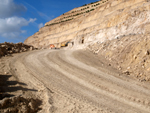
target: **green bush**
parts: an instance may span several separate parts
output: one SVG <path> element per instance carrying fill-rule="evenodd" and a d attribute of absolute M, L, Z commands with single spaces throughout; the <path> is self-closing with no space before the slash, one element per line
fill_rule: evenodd
<path fill-rule="evenodd" d="M 92 11 L 96 9 L 94 9 L 89 10 Z"/>
<path fill-rule="evenodd" d="M 90 10 L 87 10 L 86 13 L 90 12 Z"/>
<path fill-rule="evenodd" d="M 88 5 L 86 4 L 82 5 L 84 6 Z"/>

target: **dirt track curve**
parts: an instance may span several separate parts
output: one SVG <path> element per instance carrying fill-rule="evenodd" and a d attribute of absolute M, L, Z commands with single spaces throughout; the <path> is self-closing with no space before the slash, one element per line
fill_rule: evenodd
<path fill-rule="evenodd" d="M 44 50 L 40 51 L 36 51 L 24 53 L 17 56 L 11 61 L 10 66 L 14 74 L 16 74 L 18 78 L 28 84 L 29 86 L 37 88 L 39 92 L 45 89 L 45 88 L 54 93 L 63 97 L 58 99 L 68 98 L 74 100 L 75 100 L 85 106 L 88 105 L 92 105 L 97 110 L 87 111 L 89 110 L 83 112 L 88 113 L 93 113 L 97 112 L 99 113 L 103 112 L 126 113 L 150 113 L 150 85 L 147 83 L 142 83 L 127 77 L 120 76 L 117 74 L 112 74 L 106 69 L 101 69 L 102 65 L 102 62 L 95 58 L 92 53 L 81 50 L 76 51 L 70 50 Z M 65 109 L 65 107 L 56 108 L 53 112 L 68 112 L 64 110 L 58 110 L 60 109 Z M 79 107 L 76 113 L 82 113 Z M 53 103 L 55 107 L 55 101 L 53 98 Z M 69 113 L 73 112 L 73 108 L 72 111 L 68 111 Z M 48 95 L 44 97 L 48 99 Z M 69 107 L 69 101 L 68 104 Z"/>

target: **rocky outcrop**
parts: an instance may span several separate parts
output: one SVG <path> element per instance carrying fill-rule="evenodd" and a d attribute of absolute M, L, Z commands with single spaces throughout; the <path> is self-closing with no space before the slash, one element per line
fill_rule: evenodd
<path fill-rule="evenodd" d="M 74 9 L 45 24 L 45 26 L 32 36 L 25 40 L 24 44 L 29 44 L 35 46 L 33 47 L 44 48 L 49 47 L 50 44 L 54 44 L 59 47 L 63 43 L 69 42 L 67 41 L 73 42 L 74 48 L 78 48 L 80 44 L 82 47 L 86 47 L 90 44 L 97 42 L 101 43 L 107 41 L 105 40 L 110 40 L 124 36 L 127 36 L 133 34 L 143 34 L 150 31 L 148 30 L 149 26 L 150 16 L 149 17 L 150 11 L 150 2 L 147 0 L 103 0 L 101 1 L 77 8 Z"/>
<path fill-rule="evenodd" d="M 6 43 L 0 43 L 0 57 L 7 55 L 13 54 L 14 53 L 18 53 L 25 52 L 30 50 L 34 50 L 35 48 L 32 46 L 27 45 L 22 43 L 18 43 L 14 44 L 15 43 L 10 43 L 4 42 Z"/>

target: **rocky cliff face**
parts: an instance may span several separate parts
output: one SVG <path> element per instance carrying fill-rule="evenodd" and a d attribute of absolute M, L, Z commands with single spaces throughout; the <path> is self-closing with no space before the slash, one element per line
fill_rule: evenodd
<path fill-rule="evenodd" d="M 60 47 L 62 43 L 65 43 L 69 41 L 72 42 L 75 48 L 83 47 L 87 47 L 89 45 L 97 42 L 100 43 L 110 40 L 130 35 L 141 34 L 149 33 L 150 21 L 150 4 L 149 0 L 103 0 L 98 2 L 97 2 L 80 7 L 74 9 L 45 24 L 45 26 L 32 36 L 26 39 L 24 43 L 27 44 L 32 45 L 39 48 L 43 47 L 44 48 L 49 47 L 50 44 L 56 44 L 54 45 Z"/>

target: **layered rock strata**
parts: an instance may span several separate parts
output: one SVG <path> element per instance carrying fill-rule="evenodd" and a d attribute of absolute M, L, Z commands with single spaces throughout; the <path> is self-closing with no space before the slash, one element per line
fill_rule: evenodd
<path fill-rule="evenodd" d="M 81 44 L 83 48 L 84 47 L 88 47 L 87 46 L 96 42 L 102 43 L 103 42 L 114 39 L 119 38 L 133 34 L 142 34 L 149 33 L 150 21 L 150 4 L 149 0 L 111 0 L 113 1 L 107 0 L 103 0 L 101 1 L 77 8 L 74 9 L 45 24 L 45 26 L 32 36 L 26 39 L 24 43 L 27 44 L 35 46 L 33 47 L 41 48 L 45 48 L 49 47 L 50 44 L 55 44 L 55 46 L 60 47 L 62 43 L 65 43 L 69 41 L 73 43 L 74 47 L 76 48 L 80 47 Z M 63 19 L 68 18 L 68 21 Z"/>

